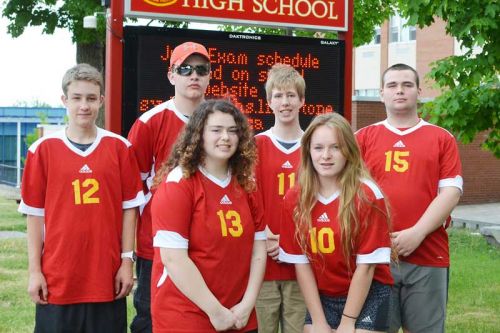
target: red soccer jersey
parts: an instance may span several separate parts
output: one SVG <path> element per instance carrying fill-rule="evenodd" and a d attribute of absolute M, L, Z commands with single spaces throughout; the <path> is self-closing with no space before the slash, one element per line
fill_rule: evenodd
<path fill-rule="evenodd" d="M 137 255 L 142 258 L 152 260 L 154 255 L 152 243 L 151 210 L 151 201 L 152 193 L 150 190 L 154 176 L 161 166 L 163 162 L 167 161 L 172 148 L 179 134 L 189 119 L 179 112 L 176 107 L 173 99 L 168 101 L 157 106 L 141 115 L 136 121 L 129 132 L 128 138 L 132 144 L 138 161 L 141 177 L 146 183 L 145 193 L 147 202 L 140 210 L 140 216 L 138 220 L 137 231 Z"/>
<path fill-rule="evenodd" d="M 386 120 L 359 130 L 356 135 L 365 162 L 373 176 L 386 195 L 390 203 L 392 218 L 392 225 L 395 232 L 412 227 L 420 218 L 437 195 L 440 187 L 454 186 L 462 190 L 461 164 L 455 139 L 449 132 L 444 129 L 421 120 L 416 126 L 405 130 L 400 130 L 393 127 Z M 419 247 L 409 257 L 400 257 L 400 260 L 423 266 L 449 267 L 448 237 L 443 225 L 425 238 Z"/>
<path fill-rule="evenodd" d="M 280 234 L 280 213 L 284 195 L 295 183 L 297 175 L 297 170 L 300 163 L 300 141 L 294 141 L 294 145 L 287 149 L 281 145 L 278 141 L 293 144 L 293 142 L 289 142 L 280 139 L 273 135 L 272 130 L 268 130 L 255 137 L 258 150 L 258 164 L 256 168 L 256 176 L 258 183 L 258 187 L 262 194 L 264 209 L 264 221 L 273 234 Z M 294 266 L 286 263 L 278 263 L 274 260 L 268 258 L 266 266 L 265 281 L 280 280 L 296 280 Z"/>
<path fill-rule="evenodd" d="M 182 178 L 182 170 L 178 167 L 168 175 L 166 182 L 160 185 L 153 199 L 152 209 L 155 253 L 152 272 L 152 309 L 153 328 L 154 332 L 215 332 L 206 314 L 178 290 L 168 275 L 161 261 L 159 248 L 187 248 L 189 256 L 200 272 L 209 289 L 225 307 L 230 308 L 238 303 L 243 297 L 248 281 L 254 240 L 265 240 L 265 226 L 262 221 L 262 208 L 252 195 L 247 194 L 237 183 L 235 177 L 228 177 L 228 181 L 221 181 L 199 170 L 189 179 Z M 243 332 L 257 328 L 255 312 L 253 312 Z"/>
<path fill-rule="evenodd" d="M 347 296 L 352 276 L 348 271 L 346 260 L 342 251 L 342 243 L 338 218 L 339 192 L 328 198 L 319 197 L 312 211 L 311 218 L 312 228 L 307 244 L 307 255 L 303 252 L 295 235 L 295 225 L 293 219 L 293 212 L 298 201 L 299 191 L 296 186 L 288 192 L 284 200 L 280 241 L 280 249 L 279 260 L 294 264 L 311 264 L 319 291 L 322 294 L 334 297 Z M 365 204 L 359 215 L 362 225 L 358 236 L 354 243 L 353 257 L 349 261 L 353 273 L 357 264 L 377 264 L 373 279 L 383 284 L 389 285 L 393 283 L 389 267 L 391 253 L 389 231 L 385 216 L 377 209 Z M 385 211 L 385 205 L 382 194 L 376 185 L 370 181 L 364 181 L 363 189 L 369 201 L 381 210 Z"/>
<path fill-rule="evenodd" d="M 114 279 L 121 264 L 121 246 L 123 209 L 136 207 L 145 202 L 136 160 L 127 140 L 108 131 L 98 129 L 94 143 L 84 152 L 74 147 L 67 139 L 64 130 L 40 139 L 29 148 L 22 183 L 22 201 L 18 210 L 26 214 L 44 217 L 45 226 L 43 252 L 41 260 L 43 273 L 48 284 L 48 302 L 52 304 L 67 304 L 93 302 L 107 302 L 115 300 Z"/>

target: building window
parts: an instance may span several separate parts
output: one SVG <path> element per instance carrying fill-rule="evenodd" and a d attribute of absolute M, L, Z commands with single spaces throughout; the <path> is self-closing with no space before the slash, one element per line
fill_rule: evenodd
<path fill-rule="evenodd" d="M 374 32 L 374 36 L 371 42 L 370 41 L 370 45 L 376 45 L 380 44 L 381 40 L 381 29 L 380 27 L 376 27 Z"/>
<path fill-rule="evenodd" d="M 406 18 L 403 18 L 398 15 L 391 17 L 390 22 L 389 42 L 393 43 L 396 42 L 407 42 L 416 40 L 416 26 L 408 26 L 407 23 L 408 22 Z"/>
<path fill-rule="evenodd" d="M 354 92 L 355 96 L 372 97 L 378 97 L 380 96 L 380 92 L 379 89 L 356 89 Z"/>

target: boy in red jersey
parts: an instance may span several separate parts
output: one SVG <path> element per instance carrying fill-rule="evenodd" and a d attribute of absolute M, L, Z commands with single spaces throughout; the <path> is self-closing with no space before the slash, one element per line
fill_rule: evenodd
<path fill-rule="evenodd" d="M 209 84 L 210 72 L 210 60 L 207 50 L 203 45 L 192 42 L 185 42 L 174 49 L 171 55 L 168 76 L 171 84 L 175 86 L 175 97 L 168 101 L 157 106 L 141 115 L 136 121 L 129 132 L 128 137 L 133 146 L 138 162 L 146 194 L 146 204 L 141 207 L 137 230 L 137 255 L 138 259 L 136 264 L 137 288 L 134 294 L 134 305 L 137 313 L 130 326 L 132 333 L 151 332 L 150 295 L 150 286 L 152 262 L 154 254 L 152 243 L 151 210 L 151 201 L 152 193 L 150 189 L 154 176 L 161 166 L 167 159 L 178 135 L 196 108 L 204 99 L 205 92 Z"/>
<path fill-rule="evenodd" d="M 393 291 L 393 306 L 390 332 L 397 332 L 401 326 L 405 332 L 420 333 L 444 332 L 445 326 L 448 280 L 449 254 L 446 222 L 451 212 L 458 202 L 462 192 L 461 164 L 455 139 L 448 131 L 420 119 L 417 112 L 417 100 L 420 93 L 418 73 L 410 66 L 403 64 L 396 64 L 385 70 L 382 80 L 381 98 L 386 107 L 387 119 L 357 131 L 357 138 L 366 164 L 389 200 L 392 214 L 393 232 L 391 236 L 393 246 L 399 255 L 399 264 L 392 264 L 392 273 L 395 280 Z"/>
<path fill-rule="evenodd" d="M 267 226 L 267 240 L 266 245 L 268 256 L 264 281 L 256 305 L 260 333 L 276 333 L 280 325 L 282 333 L 302 332 L 305 315 L 305 304 L 295 277 L 295 269 L 293 265 L 282 263 L 278 261 L 280 225 L 280 210 L 285 192 L 294 185 L 300 160 L 300 139 L 303 133 L 299 121 L 300 108 L 304 105 L 306 84 L 302 76 L 291 66 L 277 63 L 270 69 L 265 87 L 268 104 L 273 111 L 275 118 L 274 126 L 268 130 L 256 136 L 259 161 L 256 170 L 258 186 L 264 200 L 264 221 Z"/>
<path fill-rule="evenodd" d="M 133 255 L 136 208 L 145 202 L 136 159 L 129 142 L 120 136 L 97 127 L 95 123 L 103 98 L 103 82 L 101 74 L 91 65 L 79 64 L 66 72 L 62 82 L 63 93 L 62 100 L 67 109 L 68 125 L 64 130 L 39 139 L 29 148 L 22 183 L 22 201 L 18 209 L 27 216 L 29 270 L 29 295 L 36 304 L 35 332 L 126 332 L 126 298 L 133 286 Z"/>

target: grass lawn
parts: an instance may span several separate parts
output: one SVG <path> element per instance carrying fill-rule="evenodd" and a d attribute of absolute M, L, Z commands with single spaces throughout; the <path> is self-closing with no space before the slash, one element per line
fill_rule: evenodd
<path fill-rule="evenodd" d="M 17 212 L 17 208 L 18 206 L 15 200 L 11 199 L 6 199 L 0 196 L 0 231 L 26 231 L 26 225 L 25 218 L 22 218 L 20 213 Z"/>
<path fill-rule="evenodd" d="M 450 233 L 451 263 L 447 327 L 447 333 L 474 333 L 499 332 L 500 320 L 500 249 L 488 245 L 482 236 L 472 234 L 467 230 L 452 229 Z M 29 299 L 26 291 L 27 285 L 27 260 L 26 239 L 0 239 L 0 333 L 8 332 L 19 333 L 33 331 L 34 317 L 34 306 Z M 16 212 L 17 206 L 14 200 L 7 200 L 0 197 L 0 230 L 12 230 L 25 231 L 25 218 Z M 130 296 L 128 299 L 128 317 L 130 321 L 134 313 Z"/>
<path fill-rule="evenodd" d="M 447 333 L 454 333 L 463 332 L 472 333 L 500 332 L 500 249 L 489 245 L 484 238 L 476 233 L 471 235 L 467 230 L 461 230 L 453 229 L 450 234 L 451 265 L 450 272 L 450 283 L 447 319 Z"/>

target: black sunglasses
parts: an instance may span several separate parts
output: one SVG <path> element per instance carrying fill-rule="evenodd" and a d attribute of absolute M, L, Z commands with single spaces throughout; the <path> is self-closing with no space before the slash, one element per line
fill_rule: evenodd
<path fill-rule="evenodd" d="M 205 76 L 209 74 L 210 72 L 210 66 L 209 64 L 199 65 L 194 66 L 187 64 L 182 64 L 174 68 L 174 72 L 182 76 L 190 76 L 193 72 L 194 71 L 200 76 Z"/>

